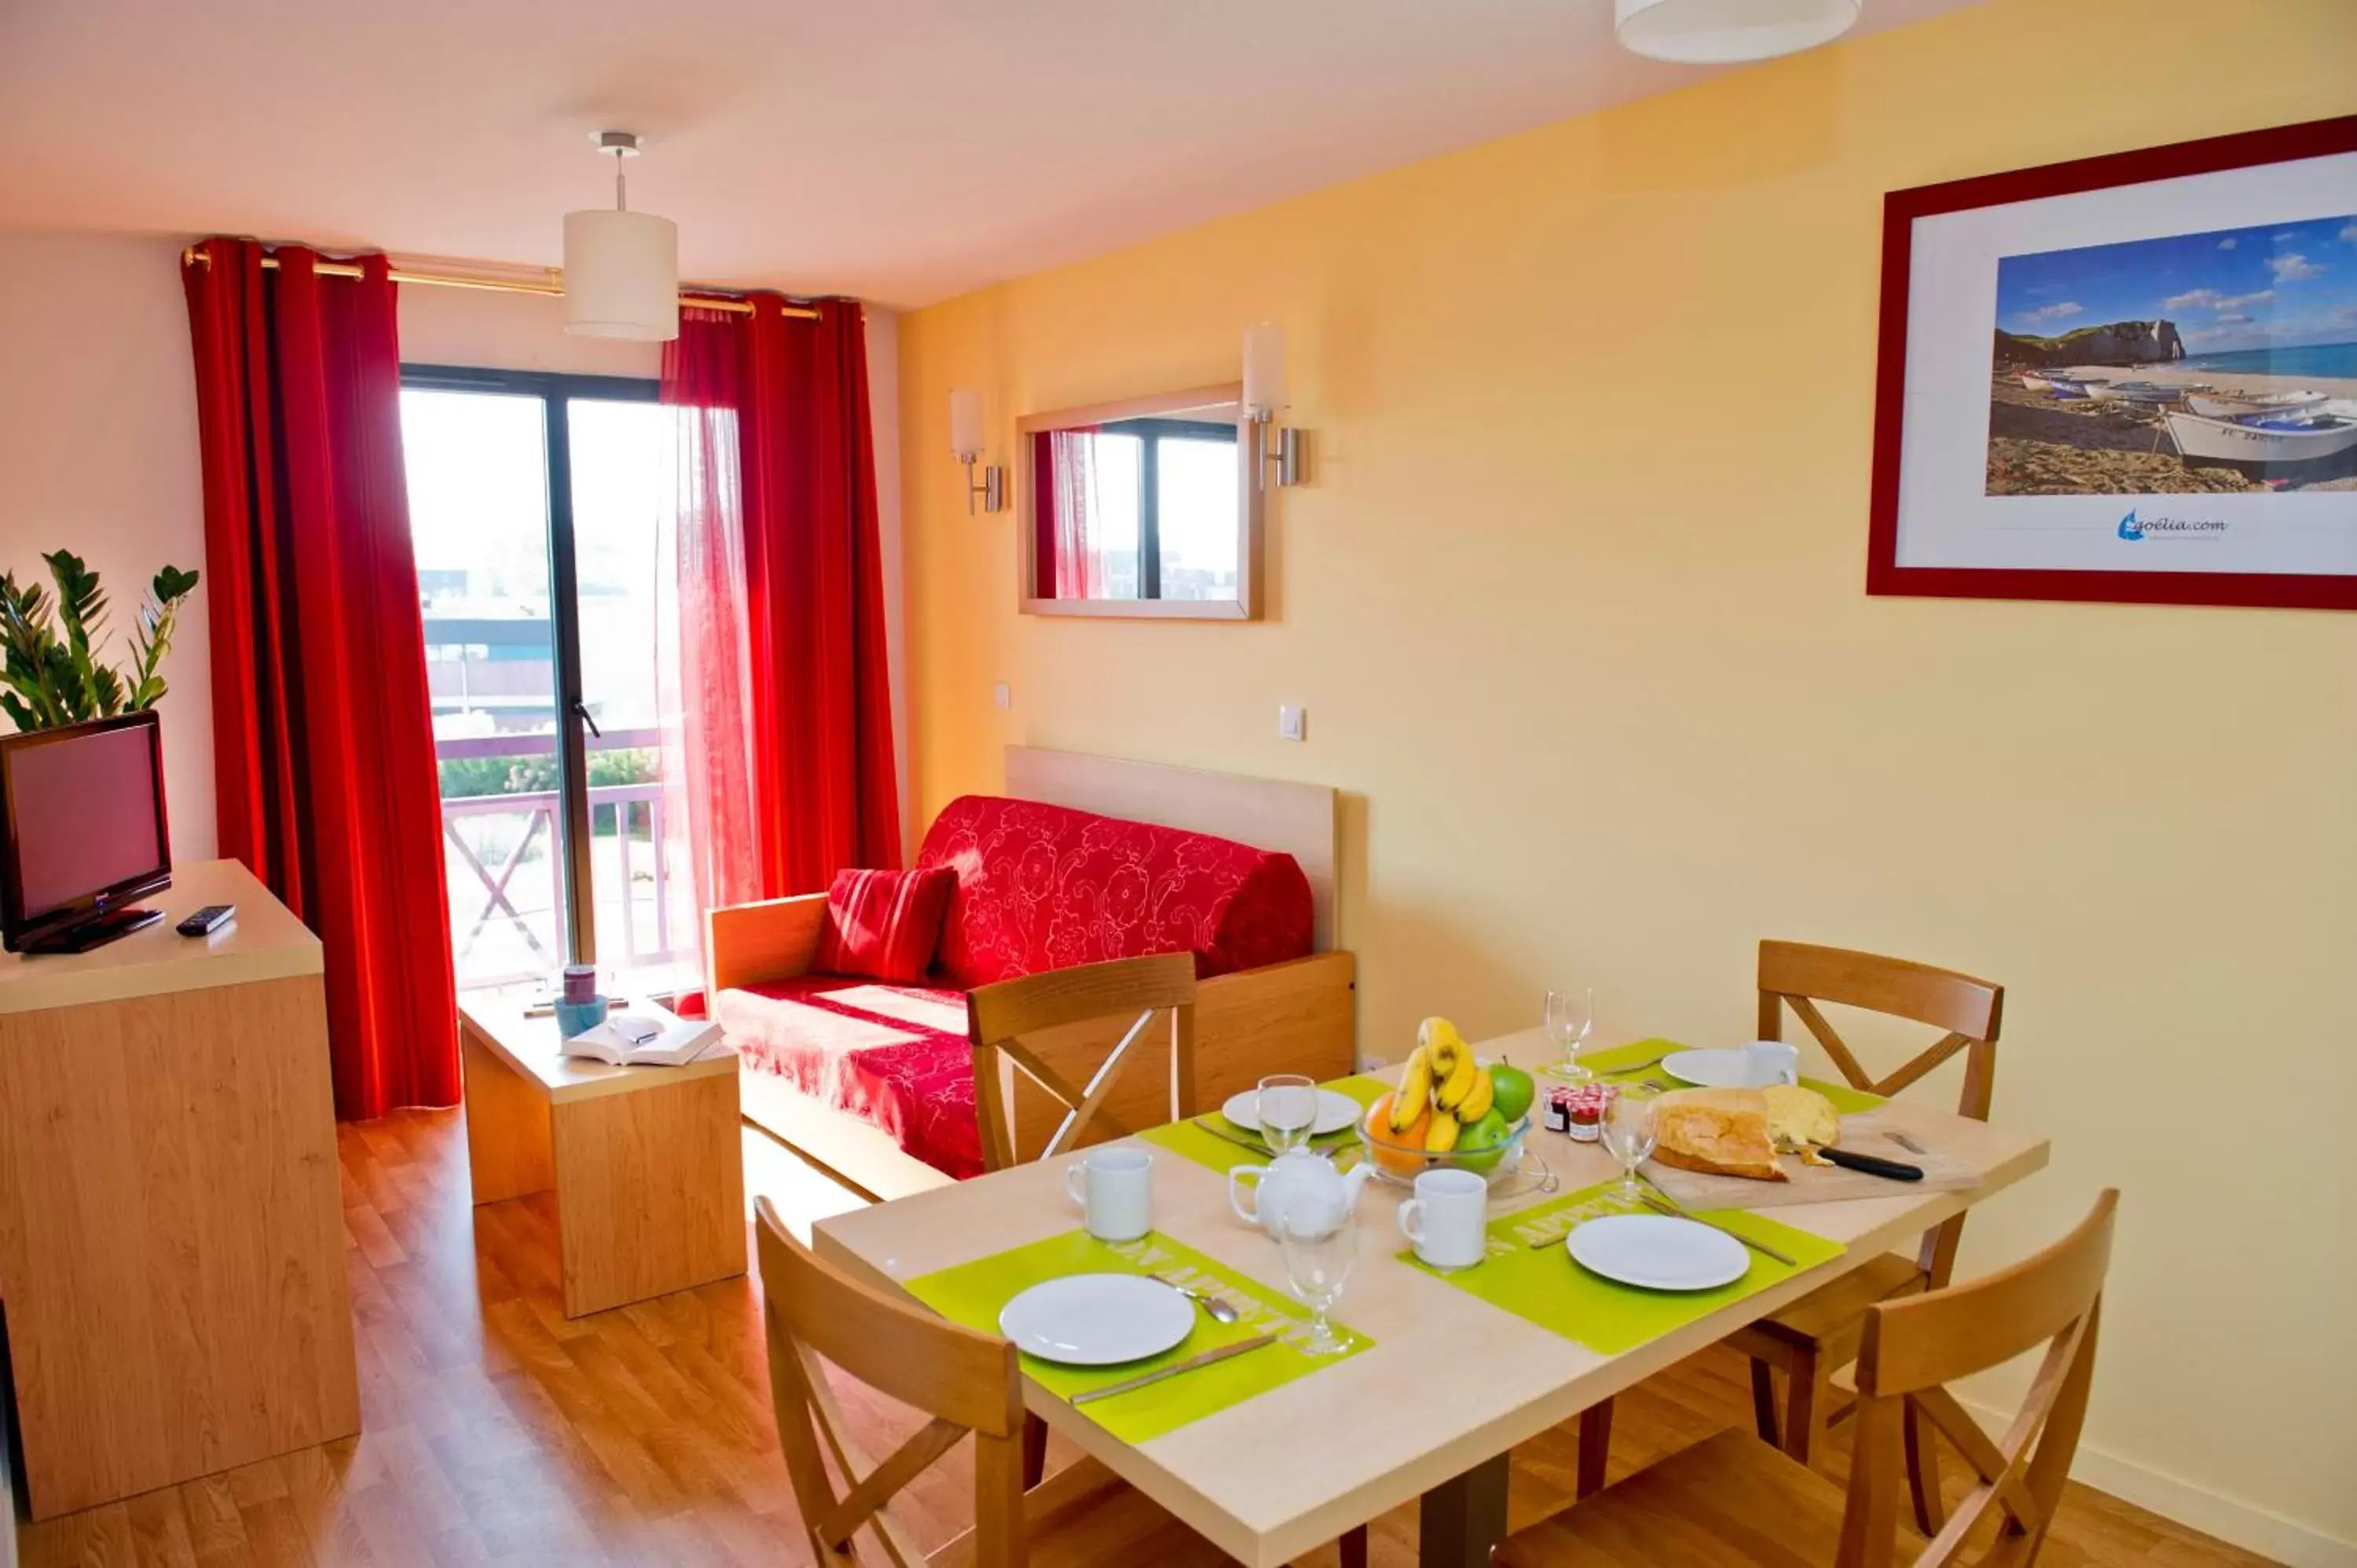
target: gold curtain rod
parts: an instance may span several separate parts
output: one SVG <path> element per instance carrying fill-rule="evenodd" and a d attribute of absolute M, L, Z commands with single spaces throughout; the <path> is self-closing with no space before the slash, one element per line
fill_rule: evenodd
<path fill-rule="evenodd" d="M 394 266 L 388 272 L 392 282 L 538 295 L 545 297 L 562 297 L 564 292 L 557 269 L 548 269 L 549 278 L 545 282 L 448 274 L 410 272 Z M 738 297 L 709 295 L 681 292 L 682 307 L 750 316 L 755 307 L 750 301 Z M 313 269 L 320 275 L 357 278 L 364 274 L 359 263 L 321 259 Z M 210 265 L 210 253 L 201 244 L 184 247 L 183 263 Z M 819 311 L 789 304 L 781 306 L 781 315 L 789 318 L 821 319 Z M 266 254 L 261 259 L 264 269 L 276 269 L 280 263 L 274 254 Z"/>

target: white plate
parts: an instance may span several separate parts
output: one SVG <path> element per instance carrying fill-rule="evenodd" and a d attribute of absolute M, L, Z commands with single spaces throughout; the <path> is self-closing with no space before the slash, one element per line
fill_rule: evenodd
<path fill-rule="evenodd" d="M 1574 1260 L 1591 1272 L 1616 1282 L 1660 1291 L 1699 1291 L 1716 1288 L 1740 1279 L 1749 1271 L 1749 1251 L 1732 1236 L 1697 1221 L 1663 1216 L 1627 1214 L 1604 1217 L 1578 1225 L 1566 1239 L 1566 1249 Z"/>
<path fill-rule="evenodd" d="M 1157 1355 L 1183 1342 L 1193 1329 L 1196 1306 L 1176 1290 L 1147 1277 L 1127 1274 L 1094 1273 L 1062 1277 L 1028 1288 L 1009 1301 L 999 1315 L 1000 1331 L 1022 1351 L 1049 1361 L 1075 1366 L 1104 1366 L 1136 1360 Z"/>
<path fill-rule="evenodd" d="M 1760 1087 L 1750 1080 L 1753 1065 L 1740 1048 L 1712 1048 L 1678 1051 L 1664 1057 L 1659 1065 L 1666 1074 L 1685 1083 L 1702 1087 L 1730 1088 Z"/>
<path fill-rule="evenodd" d="M 1356 1123 L 1364 1109 L 1353 1099 L 1336 1090 L 1321 1089 L 1318 1092 L 1318 1107 L 1311 1135 L 1321 1135 L 1341 1131 Z M 1229 1098 L 1222 1107 L 1222 1114 L 1233 1124 L 1251 1133 L 1261 1131 L 1256 1111 L 1257 1090 L 1245 1090 Z"/>

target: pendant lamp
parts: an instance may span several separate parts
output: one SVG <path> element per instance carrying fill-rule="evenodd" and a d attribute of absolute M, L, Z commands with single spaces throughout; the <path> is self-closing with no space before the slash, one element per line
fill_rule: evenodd
<path fill-rule="evenodd" d="M 573 211 L 564 219 L 564 282 L 567 332 L 577 335 L 640 340 L 670 340 L 678 337 L 677 225 L 666 218 L 628 210 L 622 161 L 641 152 L 640 136 L 630 132 L 603 131 L 591 136 L 600 153 L 615 158 L 616 197 L 614 209 Z"/>
<path fill-rule="evenodd" d="M 1761 60 L 1816 47 L 1837 38 L 1857 22 L 1863 0 L 1616 0 L 1616 28 L 1621 46 L 1641 56 L 1683 64 L 1727 64 Z"/>

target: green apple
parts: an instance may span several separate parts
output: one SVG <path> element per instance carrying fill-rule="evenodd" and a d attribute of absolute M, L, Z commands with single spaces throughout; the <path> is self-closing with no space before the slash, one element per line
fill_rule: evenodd
<path fill-rule="evenodd" d="M 1460 1168 L 1484 1176 L 1495 1168 L 1501 1159 L 1513 1124 L 1494 1107 L 1460 1132 L 1455 1148 L 1456 1163 Z"/>
<path fill-rule="evenodd" d="M 1519 1122 L 1528 1112 L 1535 1098 L 1535 1085 L 1530 1074 L 1505 1061 L 1490 1069 L 1493 1090 L 1492 1109 L 1510 1124 Z"/>

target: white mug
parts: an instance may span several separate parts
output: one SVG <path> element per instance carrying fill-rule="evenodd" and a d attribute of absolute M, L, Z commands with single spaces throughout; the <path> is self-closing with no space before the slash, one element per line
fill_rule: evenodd
<path fill-rule="evenodd" d="M 1761 1088 L 1777 1084 L 1797 1084 L 1799 1052 L 1795 1047 L 1782 1042 L 1760 1040 L 1749 1043 L 1739 1048 L 1743 1060 L 1746 1086 Z"/>
<path fill-rule="evenodd" d="M 1482 1262 L 1487 1251 L 1486 1217 L 1488 1185 L 1483 1176 L 1466 1170 L 1435 1169 L 1417 1176 L 1412 1198 L 1401 1205 L 1396 1218 L 1402 1234 L 1411 1242 L 1418 1259 L 1431 1268 L 1448 1271 L 1466 1269 Z"/>
<path fill-rule="evenodd" d="M 1089 1152 L 1065 1169 L 1064 1184 L 1069 1197 L 1083 1209 L 1085 1229 L 1098 1240 L 1115 1243 L 1137 1240 L 1151 1230 L 1151 1155 L 1144 1150 L 1125 1147 L 1104 1147 Z"/>

